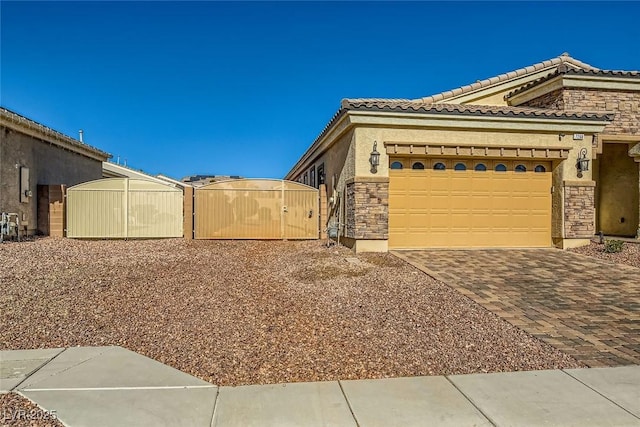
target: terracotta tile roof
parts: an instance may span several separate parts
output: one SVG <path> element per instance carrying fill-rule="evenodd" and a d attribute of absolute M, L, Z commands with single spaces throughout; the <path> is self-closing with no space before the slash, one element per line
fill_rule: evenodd
<path fill-rule="evenodd" d="M 506 97 L 508 100 L 508 98 L 524 92 L 542 83 L 552 79 L 560 75 L 576 75 L 585 76 L 629 78 L 640 79 L 640 71 L 607 70 L 587 70 L 564 67 L 560 66 L 557 70 L 545 76 L 535 80 L 509 93 Z"/>
<path fill-rule="evenodd" d="M 598 70 L 597 68 L 573 58 L 566 52 L 557 57 L 503 74 L 487 79 L 478 81 L 472 84 L 464 86 L 426 97 L 415 100 L 429 103 L 438 102 L 481 89 L 488 87 L 543 70 L 552 68 L 563 64 L 572 68 L 588 70 Z"/>
<path fill-rule="evenodd" d="M 442 114 L 472 116 L 539 118 L 560 119 L 576 119 L 606 121 L 612 119 L 612 115 L 599 113 L 566 111 L 523 107 L 493 106 L 462 104 L 438 104 L 419 102 L 407 100 L 361 99 L 343 99 L 341 105 L 341 110 L 354 111 L 369 111 Z"/>

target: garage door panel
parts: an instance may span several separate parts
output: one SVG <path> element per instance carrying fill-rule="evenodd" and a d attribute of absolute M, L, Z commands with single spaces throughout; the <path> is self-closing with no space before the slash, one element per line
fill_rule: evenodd
<path fill-rule="evenodd" d="M 390 174 L 389 227 L 391 248 L 446 247 L 547 247 L 551 245 L 551 173 L 519 173 L 512 172 L 438 171 L 426 170 L 418 171 L 392 170 Z M 402 193 L 403 185 L 411 189 L 410 196 Z"/>

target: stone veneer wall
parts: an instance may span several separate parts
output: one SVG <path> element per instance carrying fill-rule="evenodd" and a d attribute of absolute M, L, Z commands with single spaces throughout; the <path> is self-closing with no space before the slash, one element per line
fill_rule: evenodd
<path fill-rule="evenodd" d="M 356 239 L 379 240 L 383 240 L 388 239 L 388 182 L 352 182 L 347 184 L 346 189 L 346 230 L 345 237 Z"/>
<path fill-rule="evenodd" d="M 603 134 L 636 135 L 640 135 L 640 92 L 593 89 L 583 89 L 566 88 L 556 90 L 522 104 L 527 107 L 558 109 L 572 111 L 605 112 L 610 112 L 614 113 L 613 121 L 605 127 Z"/>
<path fill-rule="evenodd" d="M 591 238 L 595 233 L 595 186 L 592 184 L 583 186 L 565 186 L 564 205 L 564 216 L 565 238 Z"/>

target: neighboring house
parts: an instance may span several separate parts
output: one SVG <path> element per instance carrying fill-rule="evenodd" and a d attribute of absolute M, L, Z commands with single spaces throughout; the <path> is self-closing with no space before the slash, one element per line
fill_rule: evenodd
<path fill-rule="evenodd" d="M 63 228 L 64 213 L 62 208 L 64 187 L 70 186 L 102 177 L 102 162 L 110 158 L 109 154 L 4 108 L 0 107 L 0 212 L 16 213 L 20 222 L 20 233 L 27 234 L 43 233 L 61 235 Z M 51 233 L 53 221 L 54 225 L 55 233 Z M 55 216 L 51 210 L 55 209 Z"/>
<path fill-rule="evenodd" d="M 110 162 L 103 162 L 102 167 L 102 178 L 124 178 L 141 179 L 155 182 L 160 184 L 169 185 L 182 189 L 190 185 L 169 178 L 161 175 L 155 176 L 146 173 L 140 170 L 136 170 L 129 167 Z"/>
<path fill-rule="evenodd" d="M 502 247 L 572 247 L 586 244 L 597 233 L 632 237 L 638 234 L 640 210 L 640 73 L 636 71 L 604 71 L 563 54 L 556 58 L 443 93 L 419 99 L 344 99 L 341 107 L 316 140 L 285 177 L 317 187 L 326 182 L 329 201 L 328 223 L 337 225 L 343 242 L 357 251 L 384 251 L 403 248 Z"/>
<path fill-rule="evenodd" d="M 182 182 L 190 185 L 196 188 L 216 182 L 231 180 L 240 179 L 242 178 L 239 176 L 217 175 L 193 175 L 182 178 Z"/>

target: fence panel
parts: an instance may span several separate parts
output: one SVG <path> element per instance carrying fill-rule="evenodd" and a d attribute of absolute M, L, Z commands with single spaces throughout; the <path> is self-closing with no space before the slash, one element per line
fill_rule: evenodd
<path fill-rule="evenodd" d="M 242 179 L 214 183 L 195 189 L 195 239 L 318 239 L 318 190 L 298 183 L 279 180 L 255 179 Z"/>
<path fill-rule="evenodd" d="M 123 178 L 110 178 L 80 184 L 67 190 L 67 237 L 74 238 L 152 238 L 183 237 L 183 197 L 182 190 L 163 184 L 143 180 Z"/>

